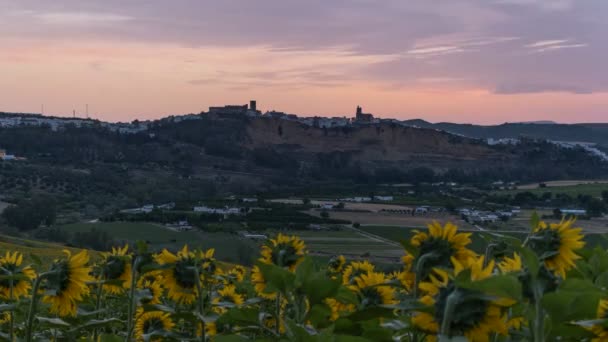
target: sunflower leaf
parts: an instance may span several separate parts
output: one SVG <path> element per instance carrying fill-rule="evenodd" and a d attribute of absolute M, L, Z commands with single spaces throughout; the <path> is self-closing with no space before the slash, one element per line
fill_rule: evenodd
<path fill-rule="evenodd" d="M 310 321 L 314 327 L 320 328 L 324 328 L 330 324 L 331 309 L 327 306 L 329 305 L 323 303 L 323 304 L 314 304 L 307 314 L 306 321 Z"/>
<path fill-rule="evenodd" d="M 355 293 L 349 289 L 344 286 L 340 286 L 337 291 L 336 296 L 335 294 L 335 299 L 342 303 L 349 304 L 356 304 L 358 303 L 358 299 Z"/>
<path fill-rule="evenodd" d="M 372 319 L 383 317 L 392 317 L 394 314 L 393 309 L 386 308 L 382 307 L 371 307 L 353 313 L 347 316 L 348 319 L 352 321 L 366 321 Z"/>
<path fill-rule="evenodd" d="M 11 311 L 12 311 L 17 307 L 13 304 L 0 304 L 0 312 Z"/>
<path fill-rule="evenodd" d="M 71 325 L 63 320 L 59 318 L 53 318 L 37 316 L 35 318 L 41 323 L 42 323 L 49 326 L 56 327 L 71 327 Z"/>
<path fill-rule="evenodd" d="M 535 252 L 528 247 L 520 247 L 522 248 L 517 248 L 517 252 L 521 255 L 524 265 L 526 266 L 532 277 L 534 280 L 538 275 L 540 267 L 540 262 Z"/>
<path fill-rule="evenodd" d="M 540 222 L 540 218 L 537 212 L 535 211 L 534 211 L 530 219 L 531 231 L 533 231 L 539 226 Z"/>
<path fill-rule="evenodd" d="M 460 287 L 475 290 L 494 296 L 503 298 L 520 299 L 522 295 L 522 287 L 517 278 L 511 275 L 497 275 L 481 280 L 470 282 L 460 282 L 456 284 Z"/>
<path fill-rule="evenodd" d="M 290 290 L 294 288 L 295 279 L 295 275 L 287 270 L 277 266 L 258 262 L 256 265 L 259 267 L 260 271 L 267 282 L 267 290 L 271 291 L 275 289 L 285 294 Z"/>
<path fill-rule="evenodd" d="M 73 333 L 83 329 L 98 328 L 106 327 L 109 326 L 117 324 L 124 324 L 124 321 L 120 320 L 116 318 L 109 318 L 107 319 L 100 319 L 102 320 L 94 319 L 89 321 L 72 329 L 71 332 Z"/>

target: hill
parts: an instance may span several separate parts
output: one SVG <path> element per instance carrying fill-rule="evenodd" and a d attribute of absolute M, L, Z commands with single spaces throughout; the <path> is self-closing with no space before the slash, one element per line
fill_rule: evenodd
<path fill-rule="evenodd" d="M 50 193 L 64 205 L 83 211 L 101 207 L 117 209 L 149 203 L 165 203 L 171 201 L 195 201 L 205 197 L 229 194 L 252 194 L 271 191 L 288 191 L 332 184 L 373 184 L 391 182 L 424 182 L 443 181 L 472 182 L 502 180 L 536 181 L 551 179 L 578 179 L 603 178 L 608 175 L 606 163 L 578 148 L 565 149 L 541 140 L 525 139 L 516 145 L 488 145 L 482 140 L 454 134 L 432 128 L 420 128 L 385 122 L 374 124 L 356 124 L 342 127 L 322 128 L 305 125 L 299 122 L 268 117 L 252 117 L 237 114 L 225 115 L 190 115 L 185 119 L 168 118 L 147 123 L 132 134 L 125 134 L 100 122 L 88 121 L 87 125 L 67 123 L 62 126 L 19 126 L 0 129 L 0 147 L 26 159 L 0 162 L 0 190 L 10 200 Z M 529 125 L 543 129 L 545 125 Z"/>
<path fill-rule="evenodd" d="M 449 122 L 431 123 L 420 119 L 406 120 L 406 124 L 424 128 L 438 129 L 475 138 L 481 138 L 485 139 L 518 138 L 522 136 L 533 138 L 548 139 L 558 141 L 565 141 L 586 142 L 595 143 L 604 148 L 608 148 L 608 124 L 600 123 L 562 124 L 547 122 L 519 123 L 506 123 L 498 125 L 492 125 L 486 126 L 482 125 L 447 123 Z"/>

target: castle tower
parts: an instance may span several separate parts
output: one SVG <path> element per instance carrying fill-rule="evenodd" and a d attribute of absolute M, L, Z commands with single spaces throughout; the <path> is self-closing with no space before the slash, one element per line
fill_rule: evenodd
<path fill-rule="evenodd" d="M 257 101 L 255 100 L 251 100 L 250 103 L 249 109 L 253 111 L 257 111 Z"/>

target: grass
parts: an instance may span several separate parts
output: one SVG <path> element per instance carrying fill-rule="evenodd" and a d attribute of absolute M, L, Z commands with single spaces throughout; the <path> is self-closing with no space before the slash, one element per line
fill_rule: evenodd
<path fill-rule="evenodd" d="M 99 223 L 81 223 L 65 225 L 60 227 L 64 231 L 72 233 L 89 231 L 93 229 L 106 232 L 111 235 L 114 239 L 132 243 L 138 240 L 145 240 L 153 251 L 159 251 L 165 248 L 174 251 L 181 248 L 186 244 L 191 248 L 197 248 L 206 249 L 215 248 L 215 254 L 218 259 L 229 262 L 236 262 L 247 263 L 243 260 L 247 253 L 252 254 L 257 253 L 259 245 L 256 242 L 242 238 L 234 234 L 222 232 L 212 233 L 198 231 L 194 230 L 185 232 L 176 232 L 165 228 L 158 224 L 135 222 L 103 222 Z"/>
<path fill-rule="evenodd" d="M 59 227 L 64 231 L 72 233 L 79 232 L 87 232 L 93 229 L 106 232 L 116 239 L 121 240 L 133 241 L 138 240 L 145 240 L 152 245 L 172 243 L 187 243 L 197 239 L 196 232 L 192 231 L 182 232 L 175 232 L 156 224 L 135 222 L 104 222 L 102 223 L 79 223 L 66 225 Z"/>

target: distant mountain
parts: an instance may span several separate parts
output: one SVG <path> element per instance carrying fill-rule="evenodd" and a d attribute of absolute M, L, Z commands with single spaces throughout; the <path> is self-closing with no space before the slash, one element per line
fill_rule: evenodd
<path fill-rule="evenodd" d="M 437 129 L 474 138 L 493 139 L 526 137 L 533 138 L 539 138 L 558 141 L 570 141 L 595 143 L 605 148 L 608 148 L 608 124 L 600 123 L 562 124 L 542 121 L 531 123 L 506 123 L 499 125 L 492 125 L 486 126 L 482 125 L 450 123 L 446 122 L 432 123 L 420 119 L 406 120 L 406 124 L 419 127 Z"/>

